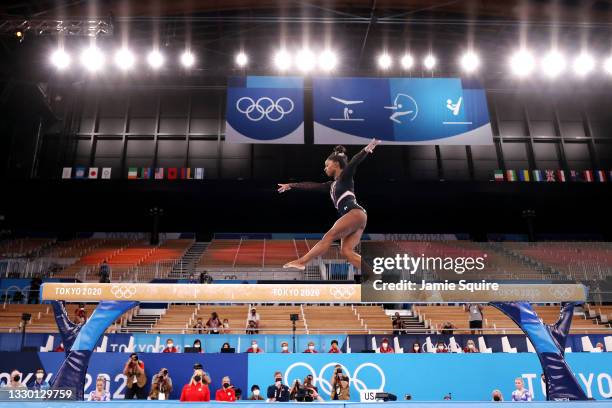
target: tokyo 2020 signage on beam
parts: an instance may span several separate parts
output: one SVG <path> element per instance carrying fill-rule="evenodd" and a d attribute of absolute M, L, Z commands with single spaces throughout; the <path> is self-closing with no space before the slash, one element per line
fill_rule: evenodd
<path fill-rule="evenodd" d="M 293 77 L 246 76 L 228 78 L 225 137 L 227 142 L 240 143 L 271 143 L 304 144 L 304 93 L 303 78 Z"/>
<path fill-rule="evenodd" d="M 374 137 L 381 140 L 386 144 L 397 144 L 482 145 L 492 145 L 493 141 L 485 91 L 480 83 L 476 81 L 457 78 L 349 78 L 322 77 L 313 79 L 314 144 L 365 144 Z"/>

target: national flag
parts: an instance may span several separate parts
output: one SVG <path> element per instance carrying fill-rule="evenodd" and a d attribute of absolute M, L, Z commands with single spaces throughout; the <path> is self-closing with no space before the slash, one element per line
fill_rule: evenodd
<path fill-rule="evenodd" d="M 555 176 L 555 171 L 553 170 L 545 170 L 545 177 L 546 182 L 554 182 L 556 181 Z"/>
<path fill-rule="evenodd" d="M 499 169 L 494 171 L 494 180 L 497 181 L 504 181 L 504 177 L 503 170 Z M 197 176 L 196 177 L 197 179 Z"/>
<path fill-rule="evenodd" d="M 195 170 L 196 169 L 188 168 L 187 169 L 187 179 L 192 179 L 194 178 Z"/>
<path fill-rule="evenodd" d="M 536 182 L 540 182 L 543 180 L 541 170 L 536 170 L 538 169 L 534 170 L 533 171 L 533 180 Z"/>
<path fill-rule="evenodd" d="M 593 178 L 593 174 L 592 170 L 585 170 L 584 173 L 584 180 L 587 182 L 593 182 L 594 180 Z"/>
<path fill-rule="evenodd" d="M 576 182 L 580 182 L 584 181 L 583 177 L 582 172 L 576 170 L 572 170 L 571 169 L 570 174 L 572 181 Z"/>
<path fill-rule="evenodd" d="M 178 176 L 178 169 L 176 168 L 168 168 L 168 172 L 167 170 L 169 180 L 176 180 Z"/>
<path fill-rule="evenodd" d="M 187 173 L 188 169 L 186 168 L 180 168 L 180 179 L 187 179 Z"/>
<path fill-rule="evenodd" d="M 138 177 L 138 169 L 133 167 L 130 167 L 128 170 L 128 179 L 137 179 Z"/>
<path fill-rule="evenodd" d="M 97 179 L 99 174 L 98 172 L 98 168 L 96 167 L 91 167 L 93 168 L 89 168 L 89 174 L 88 178 L 91 179 Z"/>
<path fill-rule="evenodd" d="M 154 178 L 157 180 L 164 179 L 164 168 L 156 168 Z"/>
<path fill-rule="evenodd" d="M 102 169 L 101 178 L 104 179 L 111 179 L 111 176 L 112 168 L 104 168 Z"/>
<path fill-rule="evenodd" d="M 146 167 L 141 169 L 140 176 L 141 179 L 150 179 L 151 177 L 151 168 Z"/>
<path fill-rule="evenodd" d="M 64 167 L 62 173 L 62 179 L 70 179 L 72 176 L 72 168 L 70 167 Z"/>
<path fill-rule="evenodd" d="M 75 167 L 75 174 L 74 178 L 78 179 L 82 179 L 86 178 L 86 172 L 85 167 L 84 167 L 78 166 L 80 167 Z"/>
<path fill-rule="evenodd" d="M 517 177 L 516 172 L 515 170 L 507 170 L 506 173 L 507 181 L 508 181 L 512 182 L 517 181 Z"/>
<path fill-rule="evenodd" d="M 603 170 L 599 170 L 597 171 L 596 172 L 597 180 L 600 182 L 605 182 L 606 180 L 606 176 L 604 171 Z"/>
<path fill-rule="evenodd" d="M 557 181 L 562 182 L 566 182 L 566 180 L 564 170 L 557 170 Z"/>
<path fill-rule="evenodd" d="M 204 168 L 195 168 L 195 179 L 204 179 Z M 502 181 L 503 179 L 503 173 L 502 175 Z"/>
<path fill-rule="evenodd" d="M 519 177 L 520 181 L 529 182 L 530 180 L 530 175 L 529 170 L 521 170 L 519 173 Z"/>

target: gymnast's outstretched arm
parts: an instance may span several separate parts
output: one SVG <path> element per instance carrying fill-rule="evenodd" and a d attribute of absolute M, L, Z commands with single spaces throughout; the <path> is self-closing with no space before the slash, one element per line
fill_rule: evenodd
<path fill-rule="evenodd" d="M 370 143 L 361 150 L 351 158 L 345 169 L 343 169 L 342 173 L 342 177 L 353 177 L 358 165 L 367 157 L 368 153 L 373 153 L 374 149 L 381 141 L 374 138 Z"/>
<path fill-rule="evenodd" d="M 307 190 L 314 191 L 329 191 L 330 188 L 333 181 L 329 181 L 324 183 L 310 182 L 302 182 L 294 183 L 278 184 L 279 187 L 277 191 L 280 193 L 293 189 Z"/>

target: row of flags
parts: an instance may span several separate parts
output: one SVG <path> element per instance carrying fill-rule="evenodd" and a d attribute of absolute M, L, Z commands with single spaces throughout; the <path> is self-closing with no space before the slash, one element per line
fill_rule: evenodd
<path fill-rule="evenodd" d="M 143 167 L 145 168 L 129 167 L 127 175 L 127 179 L 152 179 L 161 180 L 165 179 L 169 180 L 184 179 L 204 179 L 204 168 L 155 168 Z M 62 179 L 111 179 L 112 168 L 104 168 L 76 166 L 78 167 L 64 167 L 62 173 Z"/>
<path fill-rule="evenodd" d="M 603 182 L 612 181 L 612 170 L 607 171 L 601 170 L 571 170 L 567 172 L 563 170 L 508 170 L 504 171 L 499 169 L 494 171 L 494 181 L 504 181 L 515 182 L 517 181 L 528 182 Z"/>

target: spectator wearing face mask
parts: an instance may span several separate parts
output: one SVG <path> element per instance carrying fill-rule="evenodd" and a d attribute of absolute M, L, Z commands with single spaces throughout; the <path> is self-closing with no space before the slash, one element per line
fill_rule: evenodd
<path fill-rule="evenodd" d="M 201 342 L 199 339 L 195 339 L 193 343 L 192 348 L 193 349 L 198 353 L 202 353 L 205 351 L 202 349 Z"/>
<path fill-rule="evenodd" d="M 471 339 L 467 341 L 466 346 L 463 351 L 465 352 L 463 353 L 479 353 L 479 351 L 475 345 L 474 341 Z"/>
<path fill-rule="evenodd" d="M 530 392 L 524 387 L 523 378 L 519 377 L 515 379 L 515 389 L 512 393 L 512 401 L 519 402 L 527 402 L 532 401 L 532 397 Z"/>
<path fill-rule="evenodd" d="M 250 312 L 247 317 L 247 325 L 248 333 L 246 334 L 258 334 L 258 329 L 260 325 L 260 316 L 257 312 L 255 308 L 251 308 Z"/>
<path fill-rule="evenodd" d="M 251 343 L 251 347 L 247 349 L 247 353 L 264 353 L 264 350 L 259 347 L 257 343 L 257 341 L 253 340 Z"/>
<path fill-rule="evenodd" d="M 9 381 L 2 387 L 5 389 L 27 389 L 26 385 L 22 384 L 21 381 L 23 377 L 21 372 L 16 369 L 15 369 L 11 371 Z"/>
<path fill-rule="evenodd" d="M 438 342 L 436 348 L 436 353 L 448 353 L 448 350 L 443 342 Z"/>
<path fill-rule="evenodd" d="M 281 353 L 292 353 L 289 350 L 288 342 L 284 341 L 282 342 L 281 343 Z"/>
<path fill-rule="evenodd" d="M 223 333 L 225 334 L 229 334 L 231 333 L 229 320 L 227 319 L 223 319 L 222 330 Z"/>
<path fill-rule="evenodd" d="M 389 341 L 387 338 L 383 338 L 379 349 L 379 353 L 394 353 L 394 349 L 389 345 Z"/>
<path fill-rule="evenodd" d="M 232 402 L 236 402 L 236 397 L 234 387 L 231 383 L 230 376 L 225 376 L 222 380 L 222 388 L 218 389 L 215 394 L 215 401 Z"/>
<path fill-rule="evenodd" d="M 105 377 L 99 376 L 96 380 L 96 386 L 95 390 L 91 391 L 87 397 L 87 401 L 110 401 L 111 397 L 110 392 L 106 390 L 106 381 Z"/>
<path fill-rule="evenodd" d="M 180 401 L 187 402 L 210 402 L 210 392 L 207 384 L 203 382 L 204 377 L 204 373 L 202 369 L 196 369 L 189 383 L 184 386 L 181 393 Z"/>
<path fill-rule="evenodd" d="M 35 374 L 35 379 L 33 384 L 30 388 L 30 389 L 37 390 L 46 390 L 50 388 L 50 386 L 48 382 L 44 379 L 45 375 L 45 372 L 43 368 L 38 368 Z"/>
<path fill-rule="evenodd" d="M 212 312 L 210 317 L 206 323 L 206 326 L 209 330 L 209 334 L 219 334 L 222 323 L 217 313 L 218 312 Z"/>
<path fill-rule="evenodd" d="M 315 349 L 315 345 L 314 342 L 310 341 L 308 344 L 307 349 L 303 351 L 305 352 L 303 353 L 317 353 L 319 352 Z"/>
<path fill-rule="evenodd" d="M 288 402 L 290 398 L 290 394 L 289 387 L 283 384 L 282 373 L 278 370 L 274 375 L 275 380 L 274 384 L 269 386 L 267 390 L 267 394 L 268 402 Z"/>
<path fill-rule="evenodd" d="M 332 340 L 331 343 L 331 347 L 328 353 L 342 353 L 338 345 L 338 341 L 336 340 Z"/>
<path fill-rule="evenodd" d="M 166 347 L 164 348 L 162 352 L 165 353 L 177 353 L 178 351 L 178 350 L 174 345 L 174 343 L 172 339 L 168 339 L 166 343 Z"/>
<path fill-rule="evenodd" d="M 194 331 L 198 334 L 203 334 L 205 330 L 205 327 L 203 321 L 201 317 L 198 317 L 196 321 L 196 324 L 192 327 L 197 330 Z"/>
<path fill-rule="evenodd" d="M 418 342 L 414 342 L 411 351 L 411 353 L 419 353 L 423 352 L 421 350 L 420 344 Z"/>
<path fill-rule="evenodd" d="M 496 389 L 492 393 L 492 401 L 497 402 L 503 402 L 504 400 L 501 391 Z"/>
<path fill-rule="evenodd" d="M 253 385 L 251 388 L 251 394 L 248 398 L 248 400 L 264 400 L 264 399 L 260 394 L 260 387 L 257 385 Z"/>
<path fill-rule="evenodd" d="M 221 352 L 223 352 L 223 350 L 227 350 L 231 348 L 230 344 L 226 342 L 225 344 L 224 342 L 221 348 Z"/>

